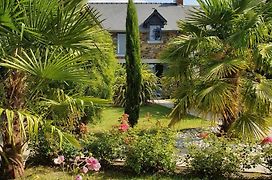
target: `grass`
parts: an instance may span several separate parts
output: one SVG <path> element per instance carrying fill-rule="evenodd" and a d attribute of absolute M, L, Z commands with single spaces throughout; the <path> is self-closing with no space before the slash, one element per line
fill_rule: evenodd
<path fill-rule="evenodd" d="M 117 168 L 117 169 L 108 170 L 104 171 L 102 170 L 98 172 L 93 173 L 89 173 L 83 176 L 83 179 L 94 180 L 199 180 L 204 178 L 199 178 L 188 175 L 183 174 L 182 172 L 180 173 L 175 173 L 171 175 L 159 173 L 151 174 L 136 175 L 126 172 L 123 170 Z M 54 168 L 50 167 L 40 166 L 36 167 L 27 168 L 24 177 L 16 180 L 75 180 L 76 175 L 66 172 L 64 172 L 59 169 Z M 270 177 L 271 176 L 258 173 L 243 173 L 243 177 L 231 178 L 229 178 L 235 180 L 248 179 L 256 180 L 259 179 L 270 179 Z M 182 170 L 183 171 L 186 169 Z"/>
<path fill-rule="evenodd" d="M 97 173 L 92 173 L 94 174 L 89 173 L 83 177 L 83 179 L 94 180 L 113 180 L 117 179 L 128 180 L 153 180 L 157 179 L 170 180 L 174 179 L 178 180 L 187 179 L 197 179 L 199 178 L 195 178 L 187 177 L 185 178 L 178 174 L 171 175 L 157 174 L 136 175 L 125 172 L 119 169 L 114 170 L 100 171 Z M 73 175 L 66 172 L 64 172 L 55 168 L 46 167 L 42 166 L 38 166 L 38 167 L 29 168 L 26 170 L 24 178 L 21 178 L 21 180 L 74 180 L 76 175 Z"/>
<path fill-rule="evenodd" d="M 168 116 L 171 111 L 169 108 L 154 104 L 150 105 L 141 107 L 140 114 L 140 118 L 138 123 L 136 127 L 137 128 L 143 129 L 150 128 L 157 126 L 167 127 L 170 121 L 170 119 Z M 98 123 L 89 125 L 89 128 L 91 132 L 96 132 L 108 130 L 112 128 L 112 126 L 119 124 L 119 119 L 123 113 L 123 108 L 117 107 L 112 107 L 108 106 L 110 107 L 105 107 L 102 113 L 102 117 L 100 121 Z M 212 121 L 208 121 L 192 116 L 188 116 L 183 119 L 183 120 L 176 124 L 174 128 L 177 130 L 185 129 L 190 128 L 197 128 L 201 127 L 205 128 L 213 125 Z"/>

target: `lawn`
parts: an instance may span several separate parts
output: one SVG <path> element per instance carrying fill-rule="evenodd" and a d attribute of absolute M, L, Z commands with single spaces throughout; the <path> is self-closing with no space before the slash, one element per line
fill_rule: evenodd
<path fill-rule="evenodd" d="M 163 127 L 167 127 L 168 123 L 170 122 L 170 118 L 168 116 L 171 111 L 169 108 L 154 104 L 149 105 L 141 107 L 140 114 L 140 118 L 136 128 L 145 129 L 154 127 L 157 125 L 159 125 Z M 119 124 L 119 119 L 123 113 L 123 108 L 117 107 L 113 107 L 109 106 L 104 108 L 101 119 L 98 123 L 89 125 L 89 130 L 92 132 L 96 132 L 111 129 L 113 125 Z M 188 116 L 183 119 L 183 120 L 176 124 L 174 128 L 177 130 L 185 129 L 190 128 L 197 128 L 201 127 L 205 128 L 213 125 L 214 123 L 210 121 L 208 121 L 192 116 L 188 115 Z"/>
<path fill-rule="evenodd" d="M 171 175 L 155 174 L 149 174 L 136 176 L 136 175 L 126 172 L 122 172 L 124 171 L 120 169 L 116 169 L 114 170 L 100 171 L 96 173 L 85 175 L 82 179 L 95 180 L 121 180 L 119 179 L 126 180 L 144 180 L 142 179 L 150 180 L 161 179 L 166 180 L 170 180 L 177 179 L 175 180 L 190 179 L 194 179 L 198 180 L 200 178 L 193 178 L 189 177 L 183 178 L 182 175 L 176 174 Z M 53 168 L 41 166 L 37 166 L 39 167 L 27 168 L 26 170 L 24 178 L 19 179 L 22 180 L 74 180 L 76 175 L 72 175 L 66 172 Z"/>

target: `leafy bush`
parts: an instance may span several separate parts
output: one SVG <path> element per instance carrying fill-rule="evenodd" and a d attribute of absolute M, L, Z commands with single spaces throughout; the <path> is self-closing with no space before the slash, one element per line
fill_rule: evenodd
<path fill-rule="evenodd" d="M 148 68 L 144 66 L 142 70 L 142 80 L 140 97 L 141 101 L 141 104 L 146 104 L 149 102 L 147 101 L 153 99 L 156 97 L 155 93 L 158 88 L 157 82 L 158 80 L 155 74 L 151 72 Z M 113 96 L 113 103 L 118 106 L 122 106 L 122 108 L 125 104 L 126 98 L 125 100 L 126 88 L 126 73 L 125 68 L 121 67 L 116 71 L 115 77 L 116 75 L 116 79 L 113 88 L 114 95 Z"/>
<path fill-rule="evenodd" d="M 109 165 L 113 160 L 118 159 L 123 159 L 125 158 L 126 146 L 125 147 L 127 132 L 129 128 L 128 121 L 128 115 L 124 113 L 120 119 L 120 125 L 115 126 L 111 131 L 96 134 L 90 137 L 91 140 L 87 143 L 86 148 L 89 151 L 93 152 L 94 155 L 99 158 L 104 165 Z"/>
<path fill-rule="evenodd" d="M 38 137 L 37 141 L 31 141 L 29 145 L 31 150 L 31 153 L 29 159 L 30 162 L 35 164 L 44 165 L 48 165 L 52 164 L 52 159 L 55 155 L 56 149 L 54 148 L 58 147 L 57 142 L 56 143 L 53 139 L 49 139 L 46 137 L 46 133 L 43 132 L 45 131 L 39 131 Z"/>
<path fill-rule="evenodd" d="M 114 127 L 111 131 L 107 132 L 100 133 L 92 135 L 86 146 L 86 150 L 92 152 L 94 156 L 98 158 L 101 163 L 105 166 L 111 164 L 114 160 L 119 159 L 125 160 L 125 164 L 126 168 L 133 172 L 138 174 L 144 172 L 155 172 L 161 170 L 167 172 L 171 172 L 174 170 L 175 166 L 174 154 L 175 150 L 175 133 L 167 129 L 160 129 L 146 130 L 140 131 L 136 129 L 129 129 L 127 122 L 128 115 L 124 114 L 120 120 L 121 124 Z"/>
<path fill-rule="evenodd" d="M 49 132 L 49 129 L 44 128 L 39 130 L 37 139 L 33 139 L 29 144 L 31 151 L 29 162 L 40 165 L 49 165 L 53 164 L 52 159 L 59 154 L 63 155 L 67 158 L 72 158 L 81 154 L 82 154 L 82 150 L 81 145 L 83 140 L 81 139 L 77 141 L 71 134 L 69 134 L 62 132 L 57 132 L 56 134 Z"/>
<path fill-rule="evenodd" d="M 111 131 L 112 132 L 106 132 L 94 134 L 95 135 L 90 136 L 90 139 L 86 146 L 86 150 L 92 152 L 93 155 L 99 159 L 101 163 L 105 166 L 111 164 L 112 161 L 116 159 L 124 159 L 125 157 L 125 152 L 126 150 L 124 144 L 124 140 L 123 142 L 124 135 L 114 131 L 115 132 Z"/>
<path fill-rule="evenodd" d="M 244 168 L 254 167 L 258 162 L 259 157 L 257 152 L 261 149 L 259 146 L 248 144 L 244 144 L 235 139 L 230 141 L 226 139 L 222 138 L 213 137 L 208 139 L 202 143 L 191 143 L 188 147 L 189 152 L 187 158 L 187 162 L 189 166 L 189 170 L 194 174 L 200 176 L 211 179 L 221 178 L 224 177 L 226 178 L 234 175 L 238 175 Z"/>
<path fill-rule="evenodd" d="M 172 98 L 174 95 L 174 93 L 178 87 L 178 81 L 176 80 L 172 77 L 162 77 L 160 80 L 161 87 L 162 91 L 162 98 Z"/>
<path fill-rule="evenodd" d="M 125 164 L 127 168 L 138 174 L 148 172 L 156 172 L 161 170 L 167 172 L 172 172 L 175 168 L 174 151 L 175 153 L 175 133 L 169 130 L 163 129 L 150 131 L 142 132 L 132 132 L 132 141 L 128 145 L 128 150 L 126 156 L 126 160 Z"/>
<path fill-rule="evenodd" d="M 48 119 L 52 119 L 55 126 L 59 126 L 63 129 L 75 134 L 83 134 L 80 131 L 80 126 L 82 123 L 85 125 L 89 123 L 95 123 L 95 119 L 99 119 L 101 115 L 102 108 L 100 105 L 94 104 L 93 100 L 96 98 L 81 96 L 83 97 L 71 96 L 67 95 L 63 90 L 58 89 L 54 91 L 49 99 L 45 99 L 39 103 L 44 108 L 42 112 L 46 111 L 47 117 Z"/>

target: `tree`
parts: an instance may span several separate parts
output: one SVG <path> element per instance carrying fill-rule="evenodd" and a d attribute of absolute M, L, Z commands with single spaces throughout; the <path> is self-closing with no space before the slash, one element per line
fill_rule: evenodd
<path fill-rule="evenodd" d="M 42 115 L 38 115 L 33 112 L 29 112 L 31 102 L 40 99 L 37 94 L 42 95 L 40 87 L 52 81 L 56 83 L 65 82 L 72 82 L 90 83 L 90 77 L 86 71 L 89 61 L 91 53 L 98 48 L 106 49 L 111 47 L 111 43 L 103 43 L 100 36 L 105 36 L 98 20 L 99 14 L 93 9 L 91 9 L 81 1 L 75 0 L 51 0 L 47 1 L 41 0 L 0 0 L 0 44 L 1 72 L 2 74 L 0 84 L 5 88 L 1 95 L 2 99 L 0 111 L 1 119 L 0 125 L 3 142 L 0 149 L 1 163 L 0 177 L 6 179 L 12 179 L 23 175 L 24 171 L 24 164 L 22 154 L 23 149 L 31 137 L 35 137 L 40 127 L 46 124 Z M 54 126 L 50 129 L 57 133 L 65 139 L 72 140 L 71 136 L 62 132 Z"/>
<path fill-rule="evenodd" d="M 220 129 L 222 133 L 227 133 L 233 135 L 241 135 L 245 138 L 259 137 L 264 135 L 267 131 L 267 127 L 265 119 L 269 115 L 272 99 L 272 81 L 268 75 L 271 74 L 271 18 L 267 15 L 271 13 L 271 3 L 265 5 L 263 2 L 252 0 L 198 0 L 201 9 L 193 9 L 187 21 L 180 21 L 179 24 L 181 35 L 171 41 L 161 57 L 169 63 L 169 75 L 175 79 L 178 86 L 174 95 L 177 100 L 176 105 L 171 114 L 172 120 L 170 126 L 182 118 L 191 109 L 195 109 L 204 116 L 210 113 L 216 118 L 221 118 L 221 124 Z"/>
<path fill-rule="evenodd" d="M 127 85 L 126 100 L 125 109 L 125 113 L 129 115 L 129 122 L 132 127 L 137 124 L 138 118 L 139 120 L 140 102 L 140 91 L 142 78 L 141 75 L 141 63 L 139 35 L 139 31 L 137 14 L 135 6 L 132 0 L 129 0 L 127 8 L 126 29 L 126 55 L 125 57 L 126 61 Z"/>

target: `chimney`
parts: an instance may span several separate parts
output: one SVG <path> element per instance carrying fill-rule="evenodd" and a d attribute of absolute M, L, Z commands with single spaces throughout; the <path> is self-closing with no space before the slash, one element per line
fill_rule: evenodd
<path fill-rule="evenodd" d="M 183 0 L 176 0 L 176 4 L 182 6 L 183 4 Z"/>

